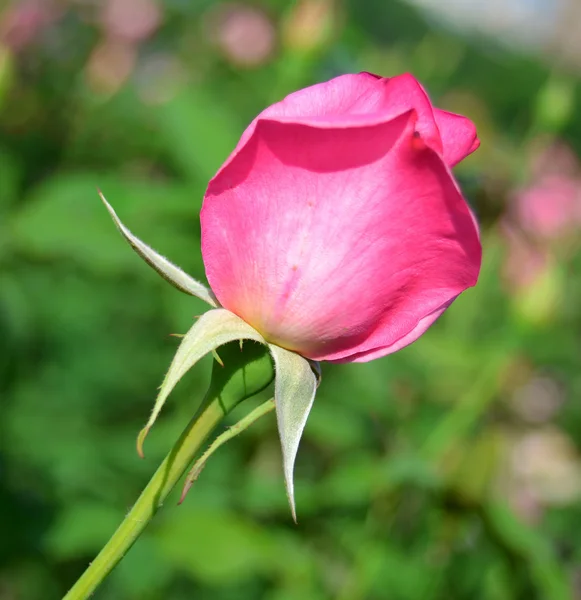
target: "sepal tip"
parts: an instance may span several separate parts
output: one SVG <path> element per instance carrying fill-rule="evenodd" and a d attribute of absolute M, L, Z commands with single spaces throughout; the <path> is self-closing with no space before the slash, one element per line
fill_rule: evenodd
<path fill-rule="evenodd" d="M 150 430 L 150 426 L 145 426 L 139 433 L 137 437 L 136 445 L 136 449 L 138 454 L 140 458 L 144 459 L 145 457 L 143 449 L 143 445 L 146 438 Z"/>

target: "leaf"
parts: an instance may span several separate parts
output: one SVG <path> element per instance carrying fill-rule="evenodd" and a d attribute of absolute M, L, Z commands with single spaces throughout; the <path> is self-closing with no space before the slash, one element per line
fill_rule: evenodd
<path fill-rule="evenodd" d="M 192 257 L 191 248 L 197 238 L 180 228 L 179 224 L 196 217 L 188 201 L 192 195 L 191 189 L 181 184 L 138 179 L 97 172 L 77 172 L 68 174 L 57 174 L 43 181 L 26 192 L 22 200 L 12 207 L 5 221 L 11 245 L 19 254 L 44 262 L 64 259 L 72 261 L 83 269 L 99 275 L 123 275 L 128 272 L 141 277 L 141 271 L 136 271 L 135 256 L 121 244 L 114 243 L 117 234 L 101 204 L 95 191 L 97 185 L 119 200 L 124 215 L 139 225 L 140 231 L 156 236 L 167 250 L 185 258 L 192 266 L 201 267 L 201 257 Z M 161 227 L 160 223 L 167 223 L 169 227 Z"/>
<path fill-rule="evenodd" d="M 325 403 L 319 407 L 317 414 L 311 417 L 310 426 L 310 435 L 313 440 L 320 443 L 326 448 L 336 450 L 352 450 L 363 447 L 369 438 L 369 429 L 368 422 L 360 412 L 356 412 L 352 407 L 348 407 L 338 401 L 333 403 Z"/>
<path fill-rule="evenodd" d="M 492 500 L 482 507 L 481 515 L 485 525 L 492 537 L 498 541 L 510 555 L 520 557 L 526 562 L 541 597 L 557 600 L 567 600 L 571 599 L 570 586 L 566 571 L 560 563 L 550 543 L 538 532 L 528 527 L 519 521 L 505 504 L 499 501 Z"/>
<path fill-rule="evenodd" d="M 103 542 L 104 532 L 113 531 L 118 524 L 119 518 L 118 511 L 101 503 L 87 501 L 73 504 L 63 510 L 52 526 L 45 541 L 46 546 L 51 555 L 61 560 L 67 560 L 79 555 L 95 553 L 102 546 Z"/>
<path fill-rule="evenodd" d="M 139 454 L 143 456 L 142 447 L 144 439 L 157 418 L 167 398 L 175 386 L 187 371 L 191 368 L 204 356 L 222 345 L 235 340 L 244 339 L 250 339 L 266 345 L 264 338 L 254 329 L 239 317 L 225 309 L 220 308 L 209 311 L 202 315 L 184 337 L 176 353 L 162 384 L 149 420 L 138 436 L 137 446 Z"/>
<path fill-rule="evenodd" d="M 258 574 L 270 574 L 275 567 L 278 557 L 276 546 L 268 532 L 257 526 L 255 522 L 244 519 L 241 515 L 223 508 L 198 506 L 181 508 L 179 519 L 169 519 L 158 527 L 156 532 L 158 547 L 163 554 L 164 558 L 206 584 L 214 586 L 228 584 L 238 585 Z"/>
<path fill-rule="evenodd" d="M 239 121 L 237 113 L 225 104 L 223 104 L 204 86 L 198 85 L 182 89 L 170 100 L 159 105 L 155 114 L 157 129 L 176 167 L 180 169 L 184 178 L 191 180 L 196 177 L 206 182 L 211 178 L 236 145 L 239 135 L 244 130 L 244 123 Z"/>
<path fill-rule="evenodd" d="M 4 214 L 7 210 L 17 199 L 20 188 L 22 176 L 22 169 L 21 165 L 15 157 L 4 147 L 0 146 L 0 214 Z"/>
<path fill-rule="evenodd" d="M 118 217 L 111 205 L 108 203 L 103 194 L 99 192 L 101 198 L 116 225 L 126 240 L 139 256 L 166 280 L 181 291 L 199 298 L 205 301 L 213 307 L 220 306 L 214 295 L 208 288 L 201 283 L 197 281 L 136 237 L 125 227 Z"/>
<path fill-rule="evenodd" d="M 163 555 L 157 539 L 146 532 L 140 536 L 139 543 L 134 545 L 131 552 L 126 555 L 112 574 L 111 583 L 114 588 L 119 590 L 120 597 L 127 598 L 135 597 L 148 598 L 164 597 L 164 590 L 170 585 L 175 575 L 175 565 Z"/>
<path fill-rule="evenodd" d="M 283 458 L 283 467 L 286 489 L 293 519 L 296 523 L 296 513 L 294 497 L 293 470 L 300 440 L 310 411 L 313 404 L 317 386 L 317 379 L 308 360 L 297 354 L 274 345 L 269 346 L 275 365 L 275 399 L 277 420 Z"/>

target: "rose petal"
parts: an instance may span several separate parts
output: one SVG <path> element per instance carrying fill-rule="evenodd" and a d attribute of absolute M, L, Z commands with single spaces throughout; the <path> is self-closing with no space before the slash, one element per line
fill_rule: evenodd
<path fill-rule="evenodd" d="M 222 305 L 259 330 L 268 341 L 315 360 L 361 360 L 364 353 L 378 351 L 382 356 L 399 348 L 400 339 L 412 341 L 422 333 L 423 321 L 476 281 L 480 264 L 480 246 L 474 221 L 448 169 L 436 151 L 425 145 L 416 132 L 417 114 L 412 113 L 347 128 L 325 121 L 315 126 L 259 119 L 252 133 L 210 183 L 202 211 L 202 250 L 209 284 Z"/>
<path fill-rule="evenodd" d="M 266 108 L 250 125 L 243 134 L 236 148 L 222 168 L 226 167 L 236 154 L 250 139 L 258 122 L 268 120 L 325 127 L 349 127 L 388 121 L 413 109 L 416 113 L 416 130 L 430 147 L 443 155 L 448 165 L 453 166 L 479 146 L 474 125 L 464 117 L 433 108 L 425 90 L 411 74 L 404 74 L 391 78 L 384 78 L 368 73 L 343 75 L 292 93 L 281 101 Z"/>
<path fill-rule="evenodd" d="M 480 142 L 477 136 L 476 128 L 473 122 L 462 116 L 435 108 L 434 114 L 436 123 L 439 129 L 442 140 L 444 161 L 451 167 L 455 166 L 480 146 Z"/>
<path fill-rule="evenodd" d="M 351 354 L 343 358 L 338 358 L 331 361 L 336 363 L 357 362 L 367 362 L 398 351 L 418 339 L 445 311 L 452 303 L 455 299 L 455 296 L 433 312 L 420 319 L 414 328 L 394 343 L 386 346 L 373 347 L 368 350 L 364 350 L 355 354 Z"/>

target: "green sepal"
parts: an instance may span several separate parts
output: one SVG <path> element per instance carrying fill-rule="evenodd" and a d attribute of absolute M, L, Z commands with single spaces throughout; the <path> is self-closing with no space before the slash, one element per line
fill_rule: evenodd
<path fill-rule="evenodd" d="M 237 316 L 225 309 L 219 308 L 207 312 L 201 316 L 183 338 L 161 386 L 150 417 L 146 425 L 138 435 L 137 444 L 138 453 L 143 457 L 143 444 L 144 440 L 159 414 L 170 393 L 186 372 L 191 368 L 205 355 L 214 351 L 219 347 L 233 341 L 243 339 L 249 339 L 266 345 L 265 340 L 258 332 Z M 226 359 L 222 354 L 221 359 L 223 368 Z M 243 352 L 238 343 L 238 353 Z"/>
<path fill-rule="evenodd" d="M 182 292 L 198 297 L 214 307 L 221 306 L 211 290 L 204 285 L 193 278 L 143 242 L 132 233 L 121 221 L 112 207 L 99 190 L 100 197 L 118 229 L 128 243 L 139 256 L 160 275 L 167 281 Z"/>
<path fill-rule="evenodd" d="M 308 360 L 295 353 L 271 344 L 269 346 L 275 365 L 275 402 L 278 428 L 282 451 L 285 486 L 293 519 L 296 523 L 296 514 L 293 477 L 294 465 L 300 441 L 314 400 L 317 387 L 317 378 Z"/>

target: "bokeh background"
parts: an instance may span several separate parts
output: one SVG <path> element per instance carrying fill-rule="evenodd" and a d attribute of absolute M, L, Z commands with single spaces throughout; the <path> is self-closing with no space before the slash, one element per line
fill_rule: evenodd
<path fill-rule="evenodd" d="M 135 256 L 116 231 L 95 193 L 99 185 L 133 232 L 202 280 L 198 215 L 205 187 L 248 123 L 262 108 L 295 89 L 347 72 L 367 70 L 387 76 L 411 70 L 440 107 L 470 116 L 477 124 L 483 147 L 457 168 L 457 175 L 482 224 L 485 263 L 478 287 L 465 293 L 421 340 L 397 354 L 368 364 L 328 366 L 299 453 L 296 472 L 298 527 L 291 522 L 284 491 L 275 421 L 271 415 L 217 452 L 181 507 L 172 496 L 149 529 L 94 597 L 103 600 L 292 600 L 581 599 L 581 162 L 581 6 L 577 0 L 414 0 L 320 0 L 229 2 L 206 0 L 26 0 L 0 3 L 0 600 L 58 600 L 110 536 L 200 401 L 208 381 L 209 359 L 196 367 L 173 394 L 148 441 L 146 461 L 136 457 L 135 442 L 178 341 L 168 334 L 185 332 L 205 305 L 169 287 Z"/>

